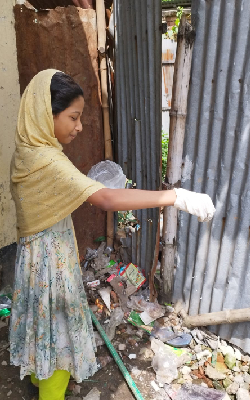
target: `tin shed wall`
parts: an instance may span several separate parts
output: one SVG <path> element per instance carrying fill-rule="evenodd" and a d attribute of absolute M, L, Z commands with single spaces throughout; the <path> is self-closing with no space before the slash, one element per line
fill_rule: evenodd
<path fill-rule="evenodd" d="M 208 193 L 215 203 L 216 213 L 211 223 L 198 223 L 197 218 L 181 213 L 179 218 L 177 264 L 174 292 L 174 302 L 182 302 L 190 315 L 229 309 L 250 307 L 250 244 L 249 240 L 250 214 L 250 59 L 249 51 L 250 45 L 250 3 L 243 0 L 228 0 L 224 1 L 212 0 L 194 0 L 192 4 L 192 18 L 196 33 L 193 56 L 183 159 L 182 187 L 191 190 Z M 250 323 L 241 323 L 210 328 L 222 337 L 250 352 Z"/>
<path fill-rule="evenodd" d="M 115 75 L 116 97 L 116 115 L 117 125 L 116 129 L 117 153 L 117 161 L 122 167 L 128 179 L 133 181 L 138 189 L 158 190 L 160 186 L 161 154 L 161 42 L 161 0 L 114 0 L 114 7 L 116 32 L 115 33 Z M 136 214 L 140 222 L 140 230 L 132 234 L 132 261 L 138 264 L 148 274 L 152 266 L 155 247 L 159 213 L 158 209 L 138 210 Z"/>
<path fill-rule="evenodd" d="M 83 87 L 85 103 L 82 119 L 83 131 L 71 144 L 65 147 L 65 152 L 77 168 L 86 175 L 91 167 L 104 158 L 104 146 L 100 92 L 100 87 L 98 74 L 97 49 L 96 14 L 94 10 L 85 10 L 70 6 L 66 8 L 58 7 L 54 10 L 35 11 L 24 6 L 16 6 L 15 7 L 18 63 L 21 93 L 34 75 L 43 69 L 52 68 L 58 69 L 70 75 Z M 85 203 L 73 213 L 73 218 L 80 255 L 84 255 L 87 246 L 93 247 L 95 238 L 105 235 L 105 213 L 99 209 Z"/>
<path fill-rule="evenodd" d="M 16 241 L 16 219 L 15 206 L 10 194 L 10 166 L 11 158 L 15 148 L 14 138 L 15 138 L 16 123 L 20 99 L 20 89 L 19 85 L 17 64 L 16 41 L 14 26 L 14 15 L 13 11 L 14 1 L 6 0 L 2 0 L 0 10 L 0 63 L 1 67 L 0 72 L 0 119 L 1 123 L 0 128 L 0 249 L 11 244 Z M 1 267 L 1 256 L 0 258 L 0 269 Z"/>

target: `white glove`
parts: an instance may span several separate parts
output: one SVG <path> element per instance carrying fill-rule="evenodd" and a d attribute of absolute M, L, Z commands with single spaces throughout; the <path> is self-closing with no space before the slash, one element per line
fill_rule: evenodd
<path fill-rule="evenodd" d="M 183 189 L 178 189 L 174 188 L 177 197 L 175 202 L 174 207 L 178 209 L 189 213 L 198 217 L 199 222 L 205 222 L 211 220 L 216 210 L 210 197 L 206 194 L 198 193 L 190 191 Z"/>

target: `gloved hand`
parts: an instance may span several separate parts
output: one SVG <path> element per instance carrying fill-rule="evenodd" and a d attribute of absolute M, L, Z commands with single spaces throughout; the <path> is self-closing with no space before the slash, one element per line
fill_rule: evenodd
<path fill-rule="evenodd" d="M 190 191 L 183 189 L 178 189 L 174 188 L 177 197 L 175 202 L 174 207 L 178 209 L 189 213 L 198 217 L 199 222 L 205 222 L 211 220 L 216 210 L 210 197 L 206 194 L 198 193 Z"/>

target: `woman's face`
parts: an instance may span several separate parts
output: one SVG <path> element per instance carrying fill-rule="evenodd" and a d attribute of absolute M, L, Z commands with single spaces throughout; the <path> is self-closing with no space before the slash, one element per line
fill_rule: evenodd
<path fill-rule="evenodd" d="M 82 130 L 82 124 L 80 119 L 83 112 L 84 104 L 84 100 L 82 96 L 80 96 L 72 102 L 70 106 L 60 113 L 54 116 L 53 115 L 54 123 L 54 132 L 55 136 L 61 144 L 69 144 Z"/>

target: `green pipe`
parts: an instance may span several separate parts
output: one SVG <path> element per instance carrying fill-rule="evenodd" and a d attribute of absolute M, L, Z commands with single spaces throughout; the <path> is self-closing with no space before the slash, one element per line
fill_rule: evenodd
<path fill-rule="evenodd" d="M 137 400 L 145 400 L 142 396 L 135 383 L 131 377 L 123 362 L 113 346 L 110 341 L 101 325 L 92 311 L 91 309 L 90 311 L 91 317 L 93 321 L 101 336 L 106 344 L 119 368 L 121 371 L 127 383 L 134 395 Z"/>

